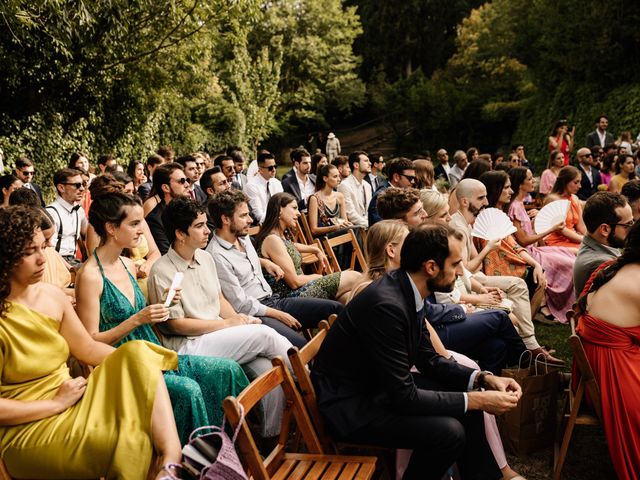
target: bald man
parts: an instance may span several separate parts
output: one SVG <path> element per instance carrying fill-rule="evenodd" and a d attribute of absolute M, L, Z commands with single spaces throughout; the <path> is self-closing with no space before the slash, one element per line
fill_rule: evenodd
<path fill-rule="evenodd" d="M 585 147 L 584 147 L 577 150 L 576 158 L 579 164 L 578 167 L 582 175 L 581 182 L 581 186 L 577 194 L 580 200 L 586 201 L 590 197 L 596 192 L 598 191 L 598 187 L 602 182 L 599 170 L 595 166 L 594 158 L 590 149 Z"/>
<path fill-rule="evenodd" d="M 463 235 L 466 247 L 463 257 L 464 267 L 473 274 L 472 285 L 475 293 L 486 293 L 490 289 L 498 288 L 504 292 L 513 303 L 513 313 L 519 321 L 516 327 L 527 349 L 531 351 L 534 358 L 539 354 L 543 354 L 552 364 L 555 360 L 540 345 L 535 336 L 535 330 L 532 319 L 532 312 L 528 288 L 524 279 L 512 276 L 486 276 L 482 271 L 483 258 L 491 251 L 499 247 L 500 241 L 489 241 L 479 253 L 472 240 L 472 228 L 478 215 L 488 204 L 486 187 L 480 181 L 473 179 L 463 179 L 458 183 L 455 191 L 459 206 L 459 210 L 452 215 L 450 226 L 460 231 Z"/>

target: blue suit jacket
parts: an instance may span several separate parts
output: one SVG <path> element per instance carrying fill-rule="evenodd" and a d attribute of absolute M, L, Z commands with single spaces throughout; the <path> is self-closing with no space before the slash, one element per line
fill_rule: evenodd
<path fill-rule="evenodd" d="M 395 270 L 384 275 L 349 302 L 328 333 L 313 364 L 312 377 L 316 390 L 319 408 L 330 430 L 341 438 L 388 413 L 448 415 L 460 415 L 464 413 L 464 397 L 461 392 L 466 391 L 472 370 L 437 354 L 424 323 L 424 308 L 417 313 L 414 294 L 406 272 L 402 270 Z M 447 391 L 424 390 L 417 387 L 409 371 L 414 364 L 423 376 L 444 387 Z"/>

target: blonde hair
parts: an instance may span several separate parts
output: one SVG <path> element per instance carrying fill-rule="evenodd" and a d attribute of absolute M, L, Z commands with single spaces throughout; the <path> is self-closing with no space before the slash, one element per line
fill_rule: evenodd
<path fill-rule="evenodd" d="M 423 208 L 427 214 L 428 218 L 438 214 L 445 206 L 448 206 L 448 200 L 446 195 L 436 191 L 424 189 L 420 191 L 420 199 L 423 205 Z"/>
<path fill-rule="evenodd" d="M 371 280 L 375 280 L 381 276 L 386 272 L 389 260 L 386 253 L 386 246 L 391 243 L 400 243 L 408 231 L 406 224 L 396 220 L 382 220 L 370 227 L 367 235 L 366 246 L 367 268 L 367 275 Z"/>

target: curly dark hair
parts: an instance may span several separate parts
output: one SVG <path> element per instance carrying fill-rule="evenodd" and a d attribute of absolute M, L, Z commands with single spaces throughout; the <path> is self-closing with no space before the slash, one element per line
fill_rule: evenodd
<path fill-rule="evenodd" d="M 36 208 L 20 205 L 0 209 L 0 318 L 5 314 L 9 306 L 7 299 L 11 292 L 11 280 L 14 270 L 21 262 L 25 255 L 25 251 L 32 242 L 35 231 L 41 227 L 42 213 Z"/>

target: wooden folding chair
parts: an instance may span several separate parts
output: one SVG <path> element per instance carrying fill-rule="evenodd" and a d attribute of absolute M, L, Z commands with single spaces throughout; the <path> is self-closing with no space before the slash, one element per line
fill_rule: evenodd
<path fill-rule="evenodd" d="M 308 367 L 316 356 L 330 328 L 338 315 L 332 314 L 328 321 L 324 320 L 319 323 L 319 332 L 301 349 L 292 346 L 287 352 L 295 375 L 301 396 L 319 439 L 325 451 L 340 453 L 346 450 L 351 451 L 365 451 L 373 453 L 376 458 L 380 460 L 379 465 L 383 478 L 394 479 L 394 463 L 393 459 L 395 451 L 391 449 L 377 446 L 345 443 L 335 443 L 326 432 L 322 418 L 318 408 L 316 394 L 309 372 Z"/>
<path fill-rule="evenodd" d="M 334 452 L 338 451 L 329 436 L 325 432 L 324 425 L 317 404 L 315 391 L 307 367 L 316 356 L 329 330 L 329 323 L 325 320 L 318 323 L 318 332 L 305 346 L 300 349 L 296 347 L 291 347 L 287 353 L 297 380 L 298 386 L 303 400 L 320 441 L 325 451 Z"/>
<path fill-rule="evenodd" d="M 333 248 L 341 245 L 350 244 L 352 245 L 352 250 L 349 268 L 354 271 L 356 267 L 356 261 L 359 263 L 361 271 L 366 271 L 366 263 L 363 254 L 353 230 L 349 229 L 343 234 L 332 238 L 324 237 L 323 239 L 324 249 L 335 272 L 336 271 L 341 271 L 341 269 Z"/>
<path fill-rule="evenodd" d="M 332 479 L 338 478 L 346 480 L 367 480 L 371 478 L 375 470 L 376 457 L 329 455 L 325 454 L 288 369 L 281 358 L 274 358 L 274 367 L 257 378 L 236 398 L 228 396 L 223 403 L 224 411 L 232 429 L 236 429 L 241 420 L 241 405 L 246 415 L 266 394 L 281 386 L 287 399 L 278 443 L 271 453 L 263 460 L 257 447 L 252 434 L 246 422 L 242 422 L 236 443 L 243 466 L 254 480 L 283 479 L 317 479 L 321 478 Z M 287 442 L 292 418 L 294 419 L 308 453 L 286 453 Z"/>
<path fill-rule="evenodd" d="M 300 230 L 304 237 L 305 237 L 306 241 L 305 243 L 310 244 L 314 241 L 314 237 L 311 231 L 308 219 L 307 213 L 302 212 L 299 218 L 299 223 L 302 227 Z"/>
<path fill-rule="evenodd" d="M 330 263 L 328 271 L 325 270 L 323 265 L 319 258 L 315 254 L 311 253 L 302 254 L 302 267 L 311 266 L 314 273 L 323 274 L 328 274 L 335 273 Z M 318 239 L 314 239 L 312 244 L 316 246 L 323 252 L 324 252 L 322 245 Z"/>
<path fill-rule="evenodd" d="M 577 371 L 580 375 L 580 379 L 574 395 L 570 385 L 567 389 L 563 411 L 563 417 L 559 427 L 554 448 L 554 480 L 560 480 L 561 473 L 567 454 L 574 427 L 578 425 L 601 425 L 602 414 L 600 396 L 600 391 L 580 338 L 575 331 L 575 313 L 571 311 L 566 313 L 571 325 L 572 334 L 569 339 Z M 594 412 L 590 412 L 584 404 L 585 392 L 587 392 L 592 403 Z M 563 439 L 560 445 L 560 435 Z"/>

